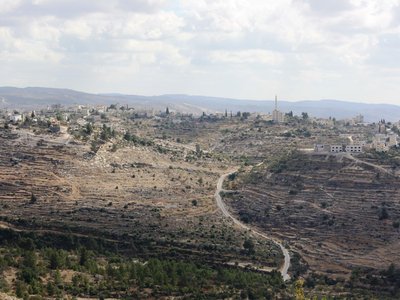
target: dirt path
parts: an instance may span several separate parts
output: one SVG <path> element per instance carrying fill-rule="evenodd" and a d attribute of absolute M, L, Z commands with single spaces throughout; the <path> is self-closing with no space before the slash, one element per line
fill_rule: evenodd
<path fill-rule="evenodd" d="M 356 162 L 357 163 L 367 165 L 372 167 L 378 170 L 391 176 L 395 176 L 394 174 L 383 167 L 375 164 L 363 161 L 355 157 L 348 153 L 344 155 L 346 156 L 345 157 Z"/>
<path fill-rule="evenodd" d="M 220 194 L 222 190 L 223 183 L 227 176 L 228 176 L 237 170 L 235 170 L 228 173 L 222 175 L 218 180 L 217 184 L 217 188 L 214 196 L 217 204 L 220 210 L 222 211 L 223 215 L 231 219 L 235 224 L 244 229 L 248 230 L 257 235 L 265 239 L 273 241 L 277 245 L 279 246 L 284 256 L 284 263 L 279 270 L 285 282 L 290 279 L 289 273 L 288 275 L 288 270 L 290 266 L 290 258 L 289 251 L 283 246 L 281 242 L 265 234 L 246 225 L 241 222 L 232 215 L 227 209 L 224 203 Z"/>

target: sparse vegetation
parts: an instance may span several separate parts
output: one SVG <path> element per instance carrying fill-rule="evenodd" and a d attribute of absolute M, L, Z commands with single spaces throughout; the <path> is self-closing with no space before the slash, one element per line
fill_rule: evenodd
<path fill-rule="evenodd" d="M 335 155 L 306 155 L 297 148 L 312 148 L 315 143 L 323 143 L 330 139 L 342 144 L 339 134 L 354 134 L 355 139 L 363 139 L 372 128 L 367 126 L 354 126 L 331 120 L 332 126 L 318 124 L 307 113 L 297 116 L 288 113 L 286 123 L 275 124 L 261 115 L 239 112 L 222 116 L 207 114 L 199 117 L 163 110 L 157 117 L 119 105 L 111 105 L 107 108 L 91 109 L 66 115 L 59 109 L 51 118 L 43 118 L 40 112 L 16 124 L 10 123 L 9 129 L 0 128 L 0 181 L 1 226 L 9 226 L 19 231 L 7 232 L 0 241 L 0 273 L 0 290 L 20 297 L 53 298 L 71 297 L 158 298 L 169 296 L 179 298 L 290 298 L 300 294 L 304 298 L 359 295 L 396 297 L 396 269 L 387 270 L 387 266 L 398 258 L 396 244 L 399 226 L 398 184 L 399 156 L 396 147 L 384 154 L 372 151 L 356 156 L 369 163 L 381 165 L 384 170 Z M 231 213 L 250 228 L 254 228 L 282 241 L 290 251 L 291 261 L 290 274 L 293 280 L 284 284 L 278 273 L 264 273 L 256 269 L 275 268 L 283 262 L 282 252 L 278 246 L 245 230 L 240 230 L 217 211 L 213 198 L 218 178 L 234 168 L 241 168 L 226 178 L 222 195 Z M 374 253 L 385 253 L 379 262 L 372 257 Z M 365 265 L 366 269 L 355 270 L 352 265 Z M 61 131 L 49 132 L 50 127 L 56 127 Z"/>

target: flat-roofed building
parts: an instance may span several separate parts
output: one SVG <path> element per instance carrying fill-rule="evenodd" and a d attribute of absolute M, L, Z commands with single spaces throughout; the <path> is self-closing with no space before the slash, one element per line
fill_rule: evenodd
<path fill-rule="evenodd" d="M 330 152 L 334 153 L 338 153 L 343 152 L 344 148 L 343 150 L 343 145 L 331 145 L 330 148 Z"/>
<path fill-rule="evenodd" d="M 346 145 L 345 150 L 346 152 L 355 153 L 361 153 L 363 150 L 363 146 L 358 144 L 352 144 L 350 145 Z"/>

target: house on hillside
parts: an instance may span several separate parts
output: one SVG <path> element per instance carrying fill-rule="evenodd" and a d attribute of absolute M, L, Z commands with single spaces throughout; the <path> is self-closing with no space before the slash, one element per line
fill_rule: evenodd
<path fill-rule="evenodd" d="M 22 114 L 15 114 L 11 115 L 9 120 L 14 123 L 16 123 L 24 121 L 24 115 Z"/>
<path fill-rule="evenodd" d="M 345 150 L 345 152 L 356 153 L 361 153 L 363 150 L 363 146 L 359 144 L 349 144 L 351 145 L 346 145 Z"/>
<path fill-rule="evenodd" d="M 316 144 L 314 148 L 314 151 L 317 152 L 324 152 L 328 151 L 329 145 L 320 144 Z"/>
<path fill-rule="evenodd" d="M 339 153 L 344 151 L 344 149 L 343 145 L 330 145 L 330 152 L 335 153 Z"/>

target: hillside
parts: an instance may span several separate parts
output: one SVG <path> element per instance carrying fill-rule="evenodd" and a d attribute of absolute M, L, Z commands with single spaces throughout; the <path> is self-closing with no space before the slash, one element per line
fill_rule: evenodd
<path fill-rule="evenodd" d="M 398 251 L 399 243 L 398 237 L 399 233 L 400 207 L 398 172 L 393 172 L 392 164 L 379 162 L 375 157 L 363 156 L 355 159 L 348 155 L 312 155 L 295 152 L 282 158 L 240 173 L 225 187 L 236 192 L 225 194 L 225 200 L 239 218 L 279 237 L 286 241 L 301 254 L 311 271 L 333 275 L 348 276 L 354 268 L 363 267 L 379 269 L 387 267 L 400 259 Z M 371 165 L 381 163 L 376 168 Z"/>

